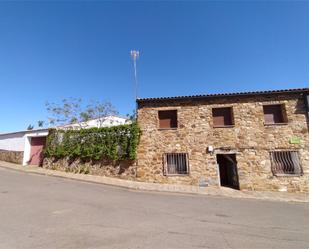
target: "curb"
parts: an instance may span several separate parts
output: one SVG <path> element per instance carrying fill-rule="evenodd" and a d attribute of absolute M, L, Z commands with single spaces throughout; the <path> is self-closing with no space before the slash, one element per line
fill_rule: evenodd
<path fill-rule="evenodd" d="M 200 188 L 196 186 L 178 185 L 166 184 L 150 183 L 134 181 L 109 177 L 92 175 L 81 174 L 77 174 L 73 173 L 47 169 L 42 168 L 38 167 L 17 165 L 10 163 L 0 161 L 0 168 L 3 168 L 16 171 L 40 175 L 50 176 L 80 181 L 101 184 L 118 187 L 129 189 L 145 191 L 167 192 L 178 193 L 183 193 L 194 194 L 203 193 L 199 191 Z"/>
<path fill-rule="evenodd" d="M 30 173 L 40 175 L 51 176 L 92 183 L 102 184 L 112 186 L 141 191 L 163 192 L 183 194 L 194 194 L 221 197 L 244 199 L 250 199 L 285 202 L 296 202 L 309 203 L 309 195 L 301 194 L 270 192 L 246 191 L 242 191 L 226 188 L 212 186 L 210 187 L 203 187 L 187 185 L 165 184 L 141 182 L 102 176 L 79 174 L 54 170 L 52 170 L 31 166 L 22 166 L 17 164 L 0 161 L 0 168 L 4 168 L 21 172 Z"/>
<path fill-rule="evenodd" d="M 205 192 L 205 188 L 200 188 L 196 186 L 176 185 L 151 183 L 137 182 L 121 179 L 105 177 L 106 176 L 85 175 L 72 173 L 46 169 L 34 168 L 22 169 L 23 165 L 18 168 L 5 165 L 0 165 L 0 168 L 3 168 L 20 172 L 28 173 L 38 175 L 50 176 L 55 177 L 83 182 L 99 184 L 138 191 L 161 192 L 180 194 L 204 195 L 220 197 L 235 198 L 241 198 L 239 197 L 217 193 Z M 250 196 L 247 196 L 242 198 L 252 199 L 258 199 Z"/>

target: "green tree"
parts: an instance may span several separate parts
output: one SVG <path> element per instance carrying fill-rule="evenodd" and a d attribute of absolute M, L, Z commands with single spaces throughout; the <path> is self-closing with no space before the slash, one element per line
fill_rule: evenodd
<path fill-rule="evenodd" d="M 132 122 L 136 122 L 137 118 L 137 115 L 136 110 L 133 110 L 131 114 L 128 114 L 126 115 L 127 119 L 131 120 Z"/>
<path fill-rule="evenodd" d="M 40 120 L 38 122 L 38 127 L 43 127 L 44 125 L 44 121 Z"/>
<path fill-rule="evenodd" d="M 49 115 L 48 120 L 51 125 L 56 125 L 77 124 L 81 127 L 87 127 L 87 121 L 94 119 L 98 119 L 98 127 L 101 127 L 105 117 L 111 115 L 117 115 L 118 112 L 113 105 L 109 102 L 105 101 L 106 102 L 93 101 L 88 104 L 83 103 L 82 99 L 78 98 L 71 98 L 69 99 L 63 99 L 61 103 L 52 103 L 46 102 L 46 108 Z"/>
<path fill-rule="evenodd" d="M 33 130 L 34 126 L 31 124 L 29 124 L 27 128 L 27 130 Z"/>

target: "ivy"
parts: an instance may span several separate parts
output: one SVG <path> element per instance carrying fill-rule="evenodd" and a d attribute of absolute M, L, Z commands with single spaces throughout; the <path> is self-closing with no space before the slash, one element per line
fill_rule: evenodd
<path fill-rule="evenodd" d="M 135 160 L 137 155 L 137 148 L 140 136 L 140 130 L 136 122 L 131 124 L 110 127 L 82 129 L 78 130 L 62 130 L 50 129 L 47 139 L 46 147 L 44 151 L 45 157 L 58 159 L 65 158 L 72 160 L 76 159 L 89 160 L 95 160 L 95 161 L 104 159 L 115 160 Z"/>

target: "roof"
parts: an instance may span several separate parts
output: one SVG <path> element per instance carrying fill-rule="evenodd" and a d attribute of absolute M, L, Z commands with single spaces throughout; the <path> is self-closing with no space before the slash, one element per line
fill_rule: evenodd
<path fill-rule="evenodd" d="M 38 128 L 40 129 L 25 130 L 18 131 L 8 132 L 0 133 L 0 136 L 5 135 L 11 135 L 21 133 L 26 133 L 24 134 L 28 133 L 41 132 L 48 131 L 48 128 Z"/>
<path fill-rule="evenodd" d="M 62 128 L 74 126 L 77 126 L 81 124 L 85 124 L 89 123 L 93 121 L 98 121 L 102 120 L 102 121 L 106 120 L 117 119 L 125 121 L 128 119 L 123 117 L 116 115 L 118 116 L 114 115 L 107 115 L 109 116 L 104 116 L 92 119 L 91 119 L 84 121 L 68 124 L 60 125 L 53 127 L 54 128 Z"/>
<path fill-rule="evenodd" d="M 141 98 L 137 99 L 137 103 L 148 102 L 157 101 L 172 100 L 193 99 L 214 98 L 227 97 L 248 96 L 265 95 L 274 94 L 295 93 L 300 93 L 309 92 L 309 88 L 297 88 L 295 89 L 288 89 L 278 90 L 258 91 L 241 92 L 227 93 L 208 94 L 192 95 L 182 96 L 166 97 L 146 98 Z"/>
<path fill-rule="evenodd" d="M 0 131 L 0 136 L 18 134 L 18 133 L 22 133 L 26 134 L 27 133 L 42 132 L 47 131 L 51 128 L 62 128 L 68 126 L 77 125 L 80 123 L 76 123 L 72 124 L 69 124 L 56 126 L 45 128 L 40 128 L 29 130 L 14 131 L 10 132 L 5 132 L 1 133 Z M 113 118 L 117 118 L 125 120 L 127 120 L 126 118 L 119 116 L 114 115 L 110 115 L 105 117 L 100 117 L 103 119 Z M 92 119 L 85 121 L 88 122 L 97 120 L 101 119 L 99 118 L 95 118 L 97 119 Z"/>

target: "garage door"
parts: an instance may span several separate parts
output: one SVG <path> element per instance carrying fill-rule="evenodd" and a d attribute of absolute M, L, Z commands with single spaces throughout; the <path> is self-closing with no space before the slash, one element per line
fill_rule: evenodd
<path fill-rule="evenodd" d="M 31 140 L 31 147 L 30 160 L 29 164 L 32 165 L 41 165 L 43 160 L 43 150 L 45 146 L 46 142 L 46 137 L 32 137 Z"/>

